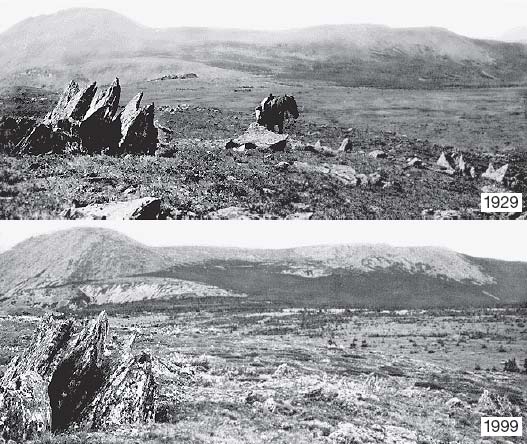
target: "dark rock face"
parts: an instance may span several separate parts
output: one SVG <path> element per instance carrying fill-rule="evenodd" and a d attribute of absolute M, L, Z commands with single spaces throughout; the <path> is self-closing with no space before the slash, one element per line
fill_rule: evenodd
<path fill-rule="evenodd" d="M 119 103 L 121 91 L 119 80 L 115 79 L 105 93 L 98 97 L 94 97 L 88 110 L 81 122 L 79 128 L 79 135 L 83 149 L 89 152 L 101 151 L 101 149 L 110 148 L 114 146 L 119 137 L 117 130 L 117 126 L 113 123 L 115 118 Z"/>
<path fill-rule="evenodd" d="M 0 117 L 0 147 L 4 149 L 10 149 L 18 145 L 21 141 L 35 125 L 35 120 L 27 118 L 17 118 L 5 116 L 6 117 Z"/>
<path fill-rule="evenodd" d="M 40 123 L 27 129 L 17 142 L 17 153 L 25 154 L 63 153 L 68 147 L 89 153 L 106 152 L 113 154 L 131 153 L 136 154 L 154 154 L 158 143 L 158 131 L 154 123 L 154 105 L 140 108 L 142 93 L 138 94 L 127 106 L 122 113 L 118 115 L 121 87 L 117 77 L 106 91 L 98 94 L 96 82 L 82 89 L 75 81 L 71 82 L 64 91 L 55 107 Z M 2 134 L 0 125 L 0 143 Z"/>
<path fill-rule="evenodd" d="M 157 388 L 151 368 L 150 356 L 145 354 L 135 357 L 125 352 L 116 361 L 105 358 L 105 344 L 108 333 L 108 320 L 104 311 L 98 318 L 89 322 L 79 331 L 71 320 L 55 320 L 50 316 L 46 317 L 38 328 L 28 349 L 10 363 L 2 381 L 0 392 L 0 405 L 7 413 L 8 422 L 0 423 L 0 435 L 5 439 L 22 440 L 37 436 L 46 430 L 64 431 L 72 427 L 83 430 L 98 430 L 109 426 L 154 421 L 157 395 Z"/>
<path fill-rule="evenodd" d="M 34 155 L 50 153 L 60 153 L 64 151 L 68 145 L 75 142 L 75 139 L 65 132 L 59 130 L 55 130 L 50 126 L 43 123 L 40 123 L 32 129 L 30 133 L 25 138 L 21 140 L 17 146 L 17 151 L 21 154 L 34 154 Z"/>

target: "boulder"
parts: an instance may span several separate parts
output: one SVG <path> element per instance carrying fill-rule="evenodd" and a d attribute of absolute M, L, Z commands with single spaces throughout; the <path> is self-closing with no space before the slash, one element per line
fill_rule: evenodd
<path fill-rule="evenodd" d="M 368 156 L 377 159 L 382 159 L 387 158 L 387 153 L 381 150 L 374 150 L 368 154 Z"/>
<path fill-rule="evenodd" d="M 95 204 L 84 207 L 75 207 L 67 210 L 62 214 L 66 219 L 75 220 L 156 220 L 160 218 L 161 202 L 158 198 L 146 197 L 144 198 L 121 202 L 113 202 L 106 204 Z"/>
<path fill-rule="evenodd" d="M 294 167 L 299 171 L 306 173 L 317 173 L 332 176 L 345 185 L 352 186 L 356 186 L 360 184 L 356 171 L 351 167 L 344 165 L 336 165 L 328 164 L 316 165 L 298 161 L 294 163 Z"/>
<path fill-rule="evenodd" d="M 310 145 L 308 145 L 304 148 L 306 152 L 307 151 L 322 155 L 329 157 L 332 157 L 337 156 L 338 152 L 329 147 L 325 146 L 322 145 L 320 140 L 316 142 L 314 146 Z"/>
<path fill-rule="evenodd" d="M 509 169 L 509 165 L 507 164 L 496 170 L 491 162 L 488 168 L 485 173 L 482 174 L 482 178 L 496 182 L 500 184 L 504 184 L 507 178 L 507 174 Z"/>
<path fill-rule="evenodd" d="M 141 101 L 144 93 L 140 92 L 127 105 L 119 117 L 121 137 L 119 143 L 119 153 L 148 154 L 153 154 L 156 149 L 158 141 L 158 131 L 154 123 L 154 116 L 155 108 L 153 103 L 147 107 L 141 108 Z"/>
<path fill-rule="evenodd" d="M 39 374 L 33 371 L 29 371 L 24 373 L 0 387 L 0 410 L 1 414 L 0 425 L 0 437 L 4 440 L 12 440 L 16 442 L 25 442 L 30 440 L 39 438 L 42 434 L 51 430 L 51 416 L 52 411 L 47 391 L 47 385 Z"/>
<path fill-rule="evenodd" d="M 206 218 L 210 220 L 257 220 L 261 218 L 259 216 L 252 213 L 248 210 L 242 207 L 227 207 L 219 210 L 208 213 Z"/>
<path fill-rule="evenodd" d="M 233 143 L 239 146 L 249 143 L 255 145 L 258 149 L 267 150 L 274 152 L 284 151 L 286 148 L 289 136 L 287 135 L 280 134 L 270 131 L 254 122 L 248 128 L 242 136 L 233 140 Z"/>
<path fill-rule="evenodd" d="M 411 159 L 407 162 L 408 167 L 420 168 L 423 168 L 424 166 L 423 161 L 420 159 L 416 157 L 415 157 Z"/>
<path fill-rule="evenodd" d="M 341 152 L 350 152 L 353 150 L 353 146 L 350 138 L 345 138 L 342 143 L 338 151 Z"/>
<path fill-rule="evenodd" d="M 481 219 L 481 212 L 477 209 L 451 210 L 434 210 L 431 209 L 427 210 L 422 210 L 422 216 L 424 220 L 474 220 Z"/>
<path fill-rule="evenodd" d="M 441 156 L 439 158 L 436 163 L 439 167 L 442 170 L 450 174 L 454 174 L 456 168 L 455 165 L 455 161 L 452 155 L 448 154 L 449 153 L 442 152 Z"/>

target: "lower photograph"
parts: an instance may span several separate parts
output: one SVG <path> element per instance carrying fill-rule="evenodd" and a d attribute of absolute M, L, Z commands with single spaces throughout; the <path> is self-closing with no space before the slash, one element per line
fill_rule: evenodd
<path fill-rule="evenodd" d="M 527 241 L 524 222 L 378 221 L 374 222 L 238 221 L 212 222 L 0 221 L 0 443 L 80 444 L 85 443 L 350 443 L 434 444 L 453 443 L 521 443 L 526 435 L 522 417 L 527 407 Z"/>

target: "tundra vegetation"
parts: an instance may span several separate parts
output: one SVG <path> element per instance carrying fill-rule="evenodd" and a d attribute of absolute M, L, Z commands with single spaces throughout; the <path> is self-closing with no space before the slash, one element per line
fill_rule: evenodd
<path fill-rule="evenodd" d="M 107 427 L 91 431 L 65 430 L 35 438 L 34 443 L 144 443 L 184 442 L 203 443 L 266 442 L 289 443 L 462 443 L 487 442 L 479 438 L 480 415 L 513 416 L 525 411 L 527 376 L 524 368 L 510 371 L 509 360 L 524 363 L 526 346 L 525 309 L 403 310 L 395 311 L 336 309 L 296 309 L 269 303 L 247 304 L 188 299 L 107 306 L 110 332 L 105 345 L 105 357 L 119 353 L 123 337 L 136 336 L 130 352 L 134 356 L 147 352 L 152 358 L 157 394 L 155 422 Z M 11 358 L 22 353 L 28 346 L 40 318 L 28 315 L 8 315 L 0 319 L 1 364 L 4 371 Z M 101 306 L 65 313 L 77 319 L 95 318 Z M 508 442 L 520 442 L 521 438 L 510 438 Z"/>

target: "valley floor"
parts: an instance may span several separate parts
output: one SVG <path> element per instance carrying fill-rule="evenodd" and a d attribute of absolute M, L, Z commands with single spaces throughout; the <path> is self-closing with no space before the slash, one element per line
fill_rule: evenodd
<path fill-rule="evenodd" d="M 515 358 L 522 370 L 527 354 L 525 309 L 374 312 L 370 311 L 275 309 L 270 305 L 267 312 L 264 308 L 243 310 L 230 307 L 179 313 L 172 312 L 113 314 L 110 319 L 112 332 L 122 337 L 137 332 L 135 351 L 148 350 L 156 359 L 160 395 L 157 424 L 97 433 L 79 433 L 43 438 L 38 444 L 79 443 L 259 443 L 264 442 L 287 443 L 483 443 L 479 436 L 480 416 L 512 416 L 525 411 L 527 396 L 527 374 L 504 372 L 503 361 Z M 5 365 L 29 340 L 38 318 L 7 316 L 0 320 L 1 363 Z M 507 442 L 522 442 L 514 437 Z"/>

